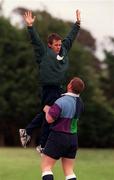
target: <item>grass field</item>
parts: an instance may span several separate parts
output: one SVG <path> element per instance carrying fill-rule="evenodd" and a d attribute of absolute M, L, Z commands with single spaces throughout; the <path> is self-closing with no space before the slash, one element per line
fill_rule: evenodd
<path fill-rule="evenodd" d="M 40 160 L 40 156 L 39 155 L 35 150 L 36 149 L 11 148 L 0 148 L 0 180 L 41 180 Z M 75 165 L 75 170 L 74 170 L 78 178 L 78 180 L 112 180 L 114 177 L 114 150 L 98 150 L 84 149 L 80 149 L 78 150 L 77 159 Z M 54 172 L 55 180 L 63 180 L 65 179 L 62 171 L 60 162 L 57 162 L 57 163 L 54 168 Z"/>

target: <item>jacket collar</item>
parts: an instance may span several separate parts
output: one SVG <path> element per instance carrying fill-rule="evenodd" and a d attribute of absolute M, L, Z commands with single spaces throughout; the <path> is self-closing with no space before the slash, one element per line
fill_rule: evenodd
<path fill-rule="evenodd" d="M 71 92 L 67 92 L 67 93 L 62 94 L 62 96 L 66 95 L 74 97 L 79 97 L 79 94 L 75 94 Z"/>

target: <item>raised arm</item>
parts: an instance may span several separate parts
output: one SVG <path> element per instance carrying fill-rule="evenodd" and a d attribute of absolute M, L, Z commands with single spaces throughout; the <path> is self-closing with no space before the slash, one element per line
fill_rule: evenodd
<path fill-rule="evenodd" d="M 66 48 L 67 52 L 69 51 L 72 46 L 72 44 L 75 39 L 76 38 L 80 28 L 80 22 L 81 20 L 80 15 L 80 11 L 78 10 L 76 10 L 76 22 L 73 26 L 71 30 L 67 36 L 63 41 L 63 46 Z"/>
<path fill-rule="evenodd" d="M 45 52 L 45 48 L 44 45 L 39 36 L 39 34 L 38 34 L 33 26 L 34 22 L 36 18 L 36 16 L 33 16 L 31 11 L 27 11 L 23 16 L 26 24 L 27 24 L 28 30 L 31 40 L 31 42 L 34 48 L 36 59 L 36 60 L 39 64 L 41 59 L 39 57 L 43 56 Z"/>

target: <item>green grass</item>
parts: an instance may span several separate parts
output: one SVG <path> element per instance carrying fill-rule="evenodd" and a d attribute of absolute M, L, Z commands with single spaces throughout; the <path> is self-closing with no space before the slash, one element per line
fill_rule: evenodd
<path fill-rule="evenodd" d="M 40 157 L 34 149 L 11 148 L 0 148 L 0 180 L 40 180 L 41 178 L 40 162 L 41 158 Z M 114 177 L 114 150 L 101 150 L 95 149 L 97 150 L 85 149 L 79 149 L 78 152 L 74 170 L 78 178 L 78 180 L 112 180 Z M 65 180 L 62 170 L 60 162 L 57 162 L 57 163 L 54 168 L 54 172 L 55 180 Z"/>

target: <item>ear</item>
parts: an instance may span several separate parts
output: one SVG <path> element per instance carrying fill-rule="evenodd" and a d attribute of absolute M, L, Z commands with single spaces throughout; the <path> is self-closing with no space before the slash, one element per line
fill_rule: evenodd
<path fill-rule="evenodd" d="M 72 90 L 72 86 L 70 82 L 69 87 L 69 89 Z"/>
<path fill-rule="evenodd" d="M 48 47 L 51 48 L 53 46 L 49 43 L 48 42 Z"/>
<path fill-rule="evenodd" d="M 71 84 L 70 82 L 67 86 L 67 90 L 70 91 L 71 89 Z"/>

